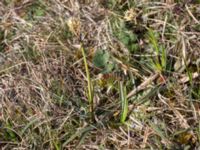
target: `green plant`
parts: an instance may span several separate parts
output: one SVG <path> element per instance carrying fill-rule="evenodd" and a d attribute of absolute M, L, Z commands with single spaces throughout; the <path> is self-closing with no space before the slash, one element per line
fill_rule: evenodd
<path fill-rule="evenodd" d="M 109 73 L 113 71 L 116 67 L 115 63 L 112 58 L 108 51 L 104 50 L 97 50 L 95 54 L 93 59 L 93 63 L 95 66 L 96 67 L 100 69 L 101 71 L 101 73 Z"/>
<path fill-rule="evenodd" d="M 125 24 L 125 21 L 124 20 L 113 17 L 112 19 L 113 21 L 111 23 L 114 36 L 128 49 L 130 53 L 133 53 L 137 51 L 138 49 L 139 51 L 138 39 L 137 34 L 136 34 L 132 31 L 127 28 Z"/>
<path fill-rule="evenodd" d="M 152 29 L 150 29 L 148 30 L 148 34 L 147 38 L 149 39 L 150 45 L 153 49 L 156 55 L 154 60 L 154 58 L 152 59 L 151 60 L 153 67 L 158 71 L 164 71 L 166 70 L 167 60 L 167 56 L 166 51 L 164 47 L 158 43 L 157 37 L 155 33 Z"/>
<path fill-rule="evenodd" d="M 87 78 L 88 88 L 87 86 L 88 90 L 88 99 L 90 107 L 91 118 L 93 122 L 94 120 L 94 113 L 93 98 L 94 95 L 93 90 L 93 86 L 91 80 L 89 71 L 86 57 L 84 50 L 84 49 L 82 46 L 81 49 L 83 57 L 85 68 Z"/>
<path fill-rule="evenodd" d="M 18 138 L 15 130 L 14 130 L 12 121 L 11 121 L 8 119 L 5 125 L 4 132 L 3 130 L 5 140 L 10 140 L 14 142 L 18 141 Z"/>
<path fill-rule="evenodd" d="M 121 113 L 120 122 L 123 123 L 124 123 L 127 117 L 128 111 L 128 102 L 127 97 L 126 88 L 123 84 L 123 82 L 121 82 L 119 83 L 120 93 L 121 107 Z"/>

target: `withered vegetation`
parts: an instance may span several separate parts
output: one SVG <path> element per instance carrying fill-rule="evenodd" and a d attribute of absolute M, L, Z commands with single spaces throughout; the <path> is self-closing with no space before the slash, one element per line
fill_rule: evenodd
<path fill-rule="evenodd" d="M 93 150 L 116 149 L 143 149 L 196 150 L 200 148 L 200 64 L 200 0 L 69 0 L 0 0 L 0 145 L 1 149 L 89 149 Z"/>

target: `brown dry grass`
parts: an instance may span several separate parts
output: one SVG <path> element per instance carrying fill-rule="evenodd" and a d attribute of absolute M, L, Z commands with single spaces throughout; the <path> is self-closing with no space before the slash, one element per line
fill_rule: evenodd
<path fill-rule="evenodd" d="M 187 1 L 165 0 L 159 1 L 137 0 L 48 0 L 1 0 L 0 5 L 0 145 L 1 149 L 124 149 L 199 149 L 200 137 L 200 78 L 199 74 L 200 68 L 200 6 L 199 1 Z M 101 74 L 101 70 L 92 63 L 95 53 L 99 48 L 110 52 L 113 61 L 118 68 L 108 74 Z M 93 89 L 95 122 L 91 122 L 87 93 L 87 79 L 84 66 L 83 57 L 80 49 L 83 44 L 87 57 Z M 120 123 L 121 104 L 120 103 L 118 82 L 123 81 L 126 87 L 128 96 L 128 115 L 124 124 Z M 138 36 L 136 41 L 128 37 L 132 34 Z M 156 47 L 160 48 L 163 47 L 163 51 L 156 52 Z M 152 40 L 149 29 L 154 30 Z M 126 34 L 122 38 L 118 33 Z"/>

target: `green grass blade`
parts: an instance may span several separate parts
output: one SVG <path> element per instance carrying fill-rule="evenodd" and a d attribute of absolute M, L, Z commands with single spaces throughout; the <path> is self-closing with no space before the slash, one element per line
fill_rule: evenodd
<path fill-rule="evenodd" d="M 83 57 L 85 68 L 87 79 L 88 86 L 87 84 L 88 88 L 88 99 L 90 107 L 91 117 L 94 122 L 94 117 L 93 102 L 93 87 L 91 81 L 90 75 L 88 67 L 88 65 L 84 49 L 82 46 L 81 49 Z"/>
<path fill-rule="evenodd" d="M 161 48 L 161 54 L 162 52 L 161 57 L 161 61 L 162 69 L 166 70 L 167 62 L 167 57 L 166 50 L 162 45 Z"/>
<path fill-rule="evenodd" d="M 122 106 L 121 109 L 122 107 L 120 121 L 122 123 L 124 123 L 127 117 L 128 111 L 128 102 L 127 98 L 126 87 L 123 86 L 123 82 L 120 82 L 120 92 L 121 106 Z"/>
<path fill-rule="evenodd" d="M 95 128 L 91 126 L 87 126 L 89 127 L 86 127 L 78 131 L 74 134 L 68 139 L 64 142 L 62 146 L 64 147 L 75 139 L 75 138 L 79 137 L 85 133 L 90 131 L 94 129 Z"/>
<path fill-rule="evenodd" d="M 24 135 L 27 129 L 33 125 L 35 123 L 39 121 L 39 118 L 33 118 L 32 122 L 31 120 L 23 129 L 22 128 L 21 135 Z"/>

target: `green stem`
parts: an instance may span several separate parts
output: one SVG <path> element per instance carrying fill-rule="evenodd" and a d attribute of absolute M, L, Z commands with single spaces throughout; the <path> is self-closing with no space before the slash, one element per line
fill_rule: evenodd
<path fill-rule="evenodd" d="M 94 120 L 94 115 L 93 100 L 93 90 L 90 76 L 87 62 L 86 57 L 83 46 L 81 46 L 81 49 L 83 57 L 85 67 L 87 79 L 88 87 L 88 99 L 90 107 L 91 118 L 93 122 Z"/>

